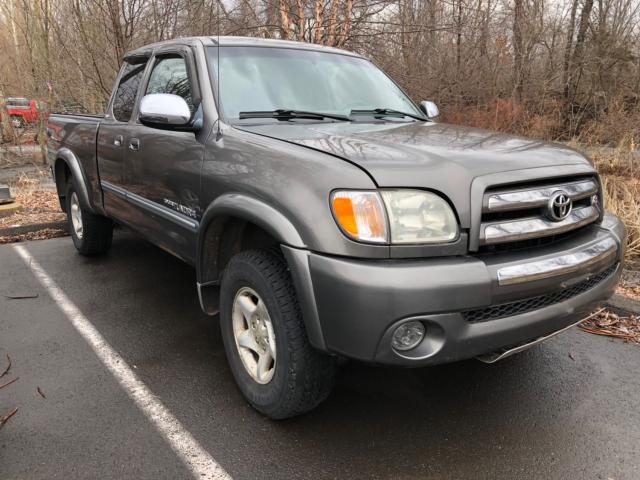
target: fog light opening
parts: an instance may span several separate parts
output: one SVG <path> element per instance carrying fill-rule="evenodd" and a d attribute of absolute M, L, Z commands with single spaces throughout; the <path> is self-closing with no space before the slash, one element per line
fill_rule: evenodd
<path fill-rule="evenodd" d="M 393 334 L 392 341 L 392 348 L 398 351 L 407 351 L 417 347 L 423 339 L 425 335 L 425 327 L 421 321 L 409 321 L 404 323 L 403 323 L 396 328 Z"/>

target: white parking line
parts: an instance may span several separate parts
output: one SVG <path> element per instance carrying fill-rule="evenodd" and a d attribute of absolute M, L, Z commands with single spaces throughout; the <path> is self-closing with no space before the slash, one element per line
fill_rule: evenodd
<path fill-rule="evenodd" d="M 119 354 L 113 349 L 100 333 L 58 286 L 55 282 L 23 246 L 15 245 L 13 247 L 75 328 L 87 342 L 104 365 L 109 370 L 136 405 L 160 433 L 180 459 L 197 479 L 232 479 L 229 475 L 197 441 L 138 377 Z"/>

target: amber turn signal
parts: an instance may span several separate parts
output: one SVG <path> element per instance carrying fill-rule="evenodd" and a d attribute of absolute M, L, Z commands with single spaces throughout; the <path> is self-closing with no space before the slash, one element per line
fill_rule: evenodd
<path fill-rule="evenodd" d="M 338 224 L 345 234 L 354 240 L 373 243 L 388 243 L 387 220 L 384 206 L 378 193 L 369 191 L 345 191 L 334 192 L 331 199 L 333 214 Z"/>

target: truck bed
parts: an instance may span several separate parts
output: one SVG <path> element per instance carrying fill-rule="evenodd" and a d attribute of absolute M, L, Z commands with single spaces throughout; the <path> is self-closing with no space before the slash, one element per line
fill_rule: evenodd
<path fill-rule="evenodd" d="M 100 208 L 102 203 L 96 154 L 97 150 L 97 136 L 100 124 L 104 117 L 100 115 L 76 114 L 52 114 L 49 118 L 47 125 L 47 134 L 49 138 L 48 161 L 52 169 L 56 168 L 56 157 L 62 151 L 77 158 L 88 192 L 89 200 Z"/>

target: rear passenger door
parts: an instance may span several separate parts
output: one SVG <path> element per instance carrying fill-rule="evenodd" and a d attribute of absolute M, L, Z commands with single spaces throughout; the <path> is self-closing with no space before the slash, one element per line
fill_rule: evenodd
<path fill-rule="evenodd" d="M 135 110 L 136 100 L 142 81 L 147 63 L 145 58 L 125 61 L 121 69 L 117 86 L 113 94 L 104 119 L 100 125 L 97 138 L 97 159 L 105 210 L 109 215 L 120 220 L 126 219 L 130 213 L 130 205 L 126 202 L 122 193 L 124 175 L 125 147 L 125 141 L 128 136 L 129 124 Z"/>
<path fill-rule="evenodd" d="M 129 191 L 137 209 L 136 227 L 142 229 L 145 234 L 179 257 L 191 262 L 195 253 L 195 245 L 201 211 L 200 198 L 200 176 L 204 153 L 204 143 L 191 131 L 181 131 L 149 127 L 135 121 L 130 125 L 125 152 L 124 186 Z M 199 106 L 199 89 L 191 49 L 177 47 L 173 49 L 157 52 L 151 60 L 146 82 L 139 97 L 154 93 L 167 93 L 181 96 L 189 106 L 193 118 Z"/>

